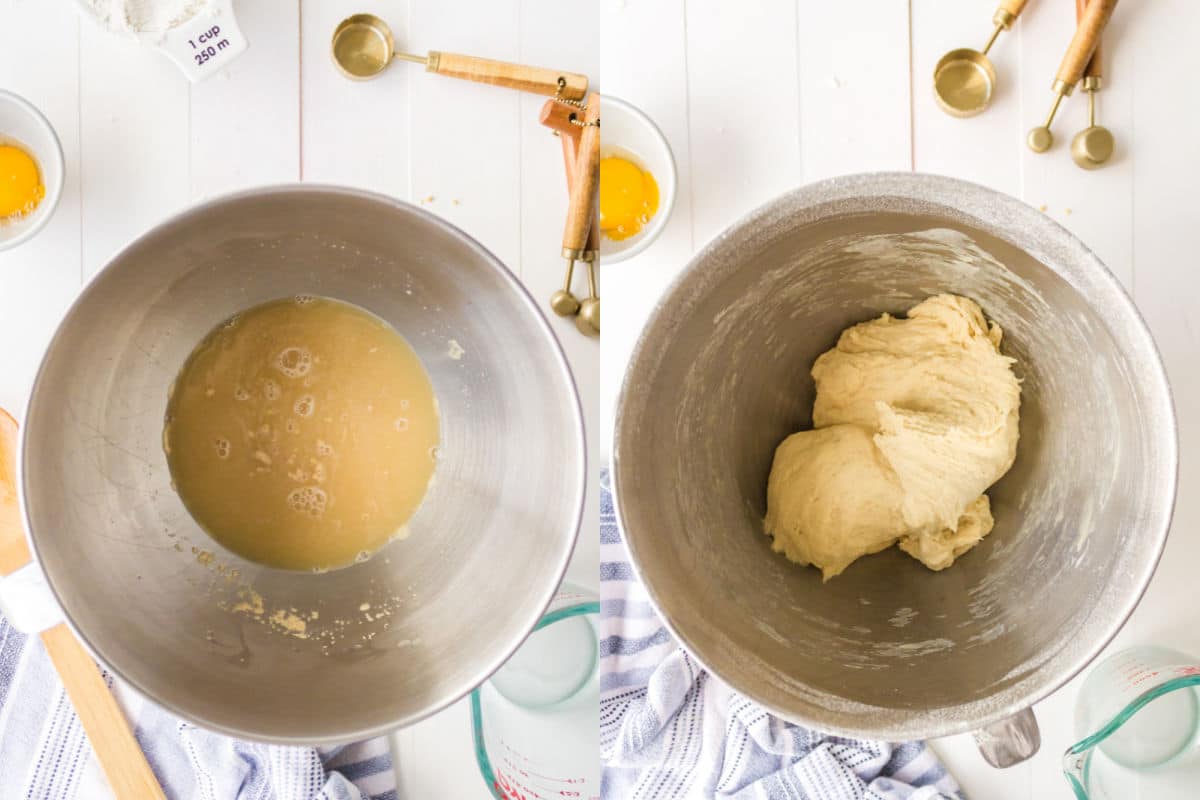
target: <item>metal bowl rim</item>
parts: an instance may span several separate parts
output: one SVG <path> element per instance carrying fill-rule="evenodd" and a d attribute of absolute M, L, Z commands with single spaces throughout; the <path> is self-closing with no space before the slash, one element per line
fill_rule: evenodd
<path fill-rule="evenodd" d="M 27 420 L 42 386 L 47 357 L 58 343 L 65 324 L 87 299 L 100 279 L 126 256 L 168 228 L 223 205 L 257 198 L 292 194 L 335 195 L 370 201 L 413 216 L 466 244 L 498 273 L 537 322 L 544 342 L 548 345 L 572 401 L 575 446 L 580 454 L 573 502 L 576 514 L 553 576 L 531 616 L 521 624 L 522 634 L 463 685 L 456 686 L 442 699 L 397 720 L 370 727 L 340 730 L 316 738 L 304 735 L 272 736 L 248 729 L 219 724 L 190 709 L 186 709 L 126 678 L 76 624 L 63 603 L 53 575 L 44 570 L 28 507 L 26 477 L 30 446 L 30 428 L 21 425 L 17 457 L 17 493 L 26 539 L 68 626 L 90 654 L 133 689 L 166 710 L 201 727 L 244 740 L 283 745 L 337 745 L 377 737 L 428 718 L 464 698 L 505 663 L 531 633 L 549 605 L 565 575 L 578 538 L 586 501 L 587 452 L 582 407 L 575 380 L 561 345 L 534 298 L 498 257 L 462 229 L 414 204 L 376 192 L 332 184 L 297 182 L 256 187 L 224 194 L 190 206 L 153 225 L 119 250 L 89 279 L 61 319 L 45 349 L 28 396 L 22 419 Z"/>
<path fill-rule="evenodd" d="M 1020 200 L 976 183 L 941 175 L 907 172 L 875 172 L 838 176 L 788 190 L 736 219 L 700 249 L 666 288 L 653 309 L 634 346 L 619 391 L 613 424 L 611 488 L 615 518 L 635 572 L 659 617 L 673 637 L 700 666 L 777 717 L 803 725 L 832 730 L 828 722 L 808 718 L 764 700 L 740 676 L 714 671 L 673 619 L 664 613 L 658 590 L 646 580 L 636 536 L 631 538 L 620 498 L 622 463 L 621 432 L 628 424 L 630 394 L 642 377 L 634 377 L 635 368 L 653 348 L 650 339 L 658 326 L 671 326 L 663 313 L 677 304 L 677 295 L 682 295 L 693 278 L 704 270 L 706 261 L 719 251 L 723 242 L 786 208 L 797 210 L 835 202 L 893 198 L 945 206 L 947 217 L 986 228 L 990 226 L 973 212 L 989 207 L 1019 218 L 1018 236 L 989 231 L 994 236 L 1038 259 L 1078 290 L 1079 286 L 1046 260 L 1028 242 L 1049 237 L 1073 249 L 1087 271 L 1073 276 L 1090 280 L 1093 288 L 1108 295 L 1124 311 L 1153 360 L 1144 366 L 1156 381 L 1155 393 L 1164 401 L 1160 410 L 1167 447 L 1162 460 L 1169 479 L 1159 492 L 1158 513 L 1151 516 L 1147 546 L 1153 549 L 1134 582 L 1137 587 L 1120 609 L 1119 620 L 1076 660 L 1058 668 L 1039 687 L 978 718 L 955 714 L 950 722 L 922 729 L 910 725 L 836 728 L 843 735 L 894 741 L 943 737 L 977 730 L 1027 709 L 1059 689 L 1091 663 L 1123 627 L 1146 592 L 1164 550 L 1176 501 L 1179 468 L 1177 423 L 1173 397 L 1161 355 L 1146 322 L 1119 280 L 1080 239 L 1054 220 Z M 957 708 L 969 708 L 984 703 L 981 699 Z M 963 202 L 950 206 L 946 198 L 953 196 Z"/>

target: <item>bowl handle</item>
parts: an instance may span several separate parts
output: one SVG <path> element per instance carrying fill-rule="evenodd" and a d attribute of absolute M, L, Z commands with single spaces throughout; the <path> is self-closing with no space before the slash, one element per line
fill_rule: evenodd
<path fill-rule="evenodd" d="M 993 723 L 975 732 L 974 737 L 978 748 L 986 761 L 994 767 L 1001 768 L 1009 767 L 1026 760 L 1034 755 L 1040 747 L 1040 731 L 1032 709 L 1026 708 L 1011 716 Z"/>

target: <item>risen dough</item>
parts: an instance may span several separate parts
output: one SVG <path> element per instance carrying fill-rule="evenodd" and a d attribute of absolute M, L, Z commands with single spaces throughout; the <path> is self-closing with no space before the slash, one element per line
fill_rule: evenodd
<path fill-rule="evenodd" d="M 854 559 L 896 545 L 934 570 L 942 570 L 991 531 L 993 520 L 985 490 L 1013 465 L 1018 437 L 1020 386 L 1011 368 L 1012 359 L 1000 354 L 1001 328 L 987 321 L 975 301 L 952 295 L 937 295 L 912 308 L 904 320 L 886 315 L 843 331 L 835 348 L 820 356 L 811 370 L 817 390 L 813 413 L 814 429 L 790 435 L 777 449 L 769 479 L 766 530 L 773 538 L 773 548 L 795 562 L 819 566 L 826 580 L 842 572 Z"/>

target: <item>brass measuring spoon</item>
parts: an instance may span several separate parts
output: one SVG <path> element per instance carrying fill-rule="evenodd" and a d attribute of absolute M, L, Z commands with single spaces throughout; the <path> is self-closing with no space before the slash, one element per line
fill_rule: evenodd
<path fill-rule="evenodd" d="M 578 148 L 583 127 L 572 121 L 572 116 L 578 117 L 578 108 L 552 99 L 544 103 L 538 120 L 560 137 L 567 183 L 569 192 L 574 183 Z M 558 316 L 572 316 L 579 313 L 581 303 L 571 290 L 575 263 L 571 262 L 568 267 L 563 289 L 556 291 L 550 298 L 551 307 Z M 597 225 L 593 224 L 589 229 L 587 243 L 581 259 L 586 263 L 594 261 L 599 250 Z"/>
<path fill-rule="evenodd" d="M 1035 152 L 1042 153 L 1050 149 L 1053 144 L 1053 137 L 1050 127 L 1063 99 L 1071 94 L 1082 76 L 1085 68 L 1099 42 L 1101 34 L 1116 6 L 1118 0 L 1092 0 L 1087 5 L 1084 15 L 1080 18 L 1074 35 L 1059 67 L 1052 89 L 1055 95 L 1052 107 L 1043 125 L 1030 130 L 1027 136 L 1027 145 Z"/>
<path fill-rule="evenodd" d="M 427 72 L 562 98 L 569 101 L 581 101 L 587 93 L 588 80 L 585 75 L 431 50 L 426 57 L 397 51 L 390 27 L 379 17 L 369 14 L 356 14 L 342 21 L 335 29 L 332 40 L 332 54 L 335 64 L 346 77 L 356 80 L 366 80 L 377 76 L 395 59 L 424 64 Z"/>
<path fill-rule="evenodd" d="M 590 231 L 595 225 L 599 171 L 600 129 L 600 95 L 591 93 L 584 110 L 571 113 L 571 119 L 582 128 L 571 187 L 567 218 L 564 231 L 562 255 L 568 262 L 568 281 L 576 261 L 584 261 L 587 265 L 589 296 L 581 301 L 575 325 L 584 335 L 600 336 L 600 302 L 598 294 L 596 274 L 596 252 L 587 250 Z"/>
<path fill-rule="evenodd" d="M 1082 88 L 1088 95 L 1088 127 L 1076 134 L 1072 139 L 1071 150 L 1072 158 L 1077 165 L 1085 169 L 1096 169 L 1103 165 L 1112 155 L 1114 148 L 1114 139 L 1112 133 L 1102 126 L 1096 125 L 1096 94 L 1102 87 L 1102 43 L 1098 42 L 1084 74 Z M 1089 0 L 1076 0 L 1077 18 L 1081 18 Z"/>
<path fill-rule="evenodd" d="M 947 53 L 938 61 L 934 71 L 934 92 L 940 107 L 948 114 L 958 117 L 970 117 L 982 112 L 990 105 L 997 79 L 995 70 L 987 55 L 1001 32 L 1012 26 L 1028 0 L 1003 0 L 993 16 L 994 30 L 981 52 L 968 48 L 955 49 Z"/>

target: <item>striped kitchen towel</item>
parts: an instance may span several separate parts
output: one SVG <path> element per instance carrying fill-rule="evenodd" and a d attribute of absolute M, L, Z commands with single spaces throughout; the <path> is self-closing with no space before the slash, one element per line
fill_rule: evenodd
<path fill-rule="evenodd" d="M 157 777 L 168 798 L 186 800 L 396 800 L 396 781 L 387 740 L 381 738 L 332 749 L 264 745 L 239 741 L 183 722 L 118 683 L 113 688 Z M 102 800 L 112 796 L 89 747 L 80 724 L 39 638 L 21 635 L 0 616 L 0 800 Z"/>
<path fill-rule="evenodd" d="M 603 800 L 683 800 L 717 798 L 732 800 L 963 800 L 957 784 L 923 742 L 892 743 L 851 739 L 816 732 L 775 718 L 707 673 L 678 645 L 656 615 L 642 586 L 636 581 L 616 521 L 607 471 L 601 477 L 601 680 L 600 741 L 603 769 Z"/>

